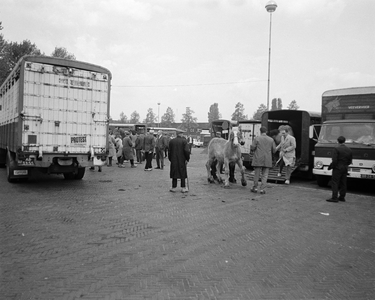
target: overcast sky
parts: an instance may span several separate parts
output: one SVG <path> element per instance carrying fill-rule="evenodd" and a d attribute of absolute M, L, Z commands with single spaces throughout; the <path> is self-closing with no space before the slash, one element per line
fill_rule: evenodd
<path fill-rule="evenodd" d="M 117 120 L 122 110 L 128 117 L 136 110 L 143 121 L 149 107 L 158 115 L 158 102 L 161 116 L 169 106 L 175 111 L 177 123 L 188 106 L 200 122 L 206 122 L 210 105 L 217 102 L 223 118 L 230 118 L 236 103 L 241 102 L 250 119 L 261 103 L 267 104 L 267 81 L 270 14 L 265 10 L 266 0 L 38 0 L 1 0 L 0 19 L 4 28 L 2 32 L 6 41 L 19 42 L 28 39 L 47 55 L 51 54 L 55 47 L 64 47 L 79 60 L 106 67 L 113 73 L 110 116 Z M 271 73 L 270 104 L 273 97 L 281 98 L 284 108 L 294 99 L 302 110 L 320 111 L 321 94 L 326 90 L 346 87 L 375 85 L 375 0 L 276 0 L 278 6 L 272 17 Z"/>

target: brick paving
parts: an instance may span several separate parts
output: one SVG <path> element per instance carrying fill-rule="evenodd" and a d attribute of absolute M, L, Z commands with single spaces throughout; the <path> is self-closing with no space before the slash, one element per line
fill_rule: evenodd
<path fill-rule="evenodd" d="M 39 175 L 25 183 L 10 184 L 6 182 L 5 169 L 0 169 L 0 209 L 0 254 L 1 270 L 0 299 L 189 299 L 193 300 L 214 299 L 232 300 L 239 299 L 375 299 L 375 195 L 348 194 L 346 203 L 328 203 L 324 200 L 330 195 L 329 189 L 305 187 L 294 183 L 289 186 L 269 184 L 266 195 L 250 194 L 251 182 L 244 188 L 239 183 L 226 189 L 217 184 L 209 184 L 206 179 L 205 162 L 206 156 L 201 149 L 194 149 L 188 169 L 190 190 L 188 194 L 170 193 L 169 165 L 163 170 L 143 171 L 144 164 L 135 169 L 127 168 L 105 167 L 102 173 L 88 171 L 83 181 L 67 181 L 56 175 L 50 176 Z"/>

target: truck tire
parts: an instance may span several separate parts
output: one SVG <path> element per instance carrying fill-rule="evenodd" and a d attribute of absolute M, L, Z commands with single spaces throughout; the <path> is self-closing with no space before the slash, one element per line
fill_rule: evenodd
<path fill-rule="evenodd" d="M 330 180 L 330 177 L 329 176 L 325 176 L 320 175 L 316 176 L 316 181 L 317 179 L 318 186 L 323 187 L 327 187 L 328 184 Z"/>
<path fill-rule="evenodd" d="M 78 173 L 74 175 L 74 179 L 79 180 L 80 180 L 84 177 L 86 168 L 78 168 Z"/>
<path fill-rule="evenodd" d="M 6 169 L 7 179 L 9 183 L 11 183 L 15 182 L 15 179 L 11 178 L 11 175 L 14 171 L 14 167 L 13 169 L 12 164 L 9 158 L 10 154 L 11 153 L 7 154 L 6 161 Z"/>
<path fill-rule="evenodd" d="M 6 167 L 7 179 L 9 183 L 11 183 L 15 182 L 15 179 L 13 179 L 12 180 L 11 175 L 13 171 L 13 170 L 10 166 L 8 162 L 6 165 Z"/>
<path fill-rule="evenodd" d="M 64 179 L 67 180 L 71 180 L 75 178 L 75 174 L 73 172 L 69 172 L 67 173 L 63 173 Z"/>

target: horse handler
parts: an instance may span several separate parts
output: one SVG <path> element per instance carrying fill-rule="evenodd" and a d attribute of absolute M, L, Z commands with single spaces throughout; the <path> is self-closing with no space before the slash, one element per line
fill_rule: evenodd
<path fill-rule="evenodd" d="M 190 153 L 189 146 L 186 140 L 182 136 L 182 132 L 176 132 L 177 137 L 173 139 L 169 143 L 169 147 L 168 158 L 170 162 L 170 177 L 172 180 L 172 188 L 169 190 L 172 192 L 177 192 L 177 179 L 181 179 L 181 189 L 182 187 L 181 193 L 188 193 L 188 188 L 186 187 L 187 171 L 187 164 L 190 159 Z"/>
<path fill-rule="evenodd" d="M 254 152 L 252 163 L 252 165 L 255 169 L 254 182 L 253 189 L 252 187 L 251 192 L 257 193 L 258 181 L 259 181 L 260 173 L 262 173 L 261 178 L 261 184 L 260 193 L 265 195 L 265 188 L 267 184 L 268 174 L 269 174 L 269 170 L 272 166 L 272 156 L 276 150 L 276 146 L 274 140 L 266 134 L 267 132 L 267 128 L 263 126 L 260 129 L 261 135 L 256 137 L 253 141 L 252 145 L 250 150 Z"/>

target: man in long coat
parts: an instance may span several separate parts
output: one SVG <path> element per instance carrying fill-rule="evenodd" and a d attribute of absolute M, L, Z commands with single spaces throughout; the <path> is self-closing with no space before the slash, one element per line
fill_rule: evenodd
<path fill-rule="evenodd" d="M 273 154 L 276 150 L 276 146 L 274 140 L 266 134 L 267 132 L 266 127 L 262 126 L 260 130 L 261 135 L 254 138 L 253 142 L 251 146 L 251 149 L 254 153 L 252 162 L 252 166 L 255 168 L 254 183 L 253 187 L 250 191 L 257 193 L 258 181 L 259 181 L 260 173 L 262 173 L 261 178 L 261 182 L 260 193 L 265 195 L 265 188 L 267 184 L 268 174 L 269 174 L 269 170 L 272 166 L 272 158 Z"/>
<path fill-rule="evenodd" d="M 125 137 L 123 140 L 123 156 L 125 160 L 129 160 L 131 164 L 131 168 L 136 168 L 135 164 L 134 164 L 133 145 L 134 145 L 130 137 L 130 133 L 128 132 L 125 133 Z M 124 165 L 122 164 L 117 165 L 120 167 L 124 167 Z"/>
<path fill-rule="evenodd" d="M 189 146 L 186 139 L 182 138 L 182 132 L 177 132 L 177 137 L 173 139 L 169 142 L 169 147 L 168 158 L 170 162 L 170 177 L 172 180 L 172 188 L 169 190 L 172 192 L 177 192 L 177 179 L 181 179 L 181 188 L 183 193 L 188 193 L 188 188 L 186 187 L 187 171 L 187 164 L 190 159 L 190 153 Z"/>

